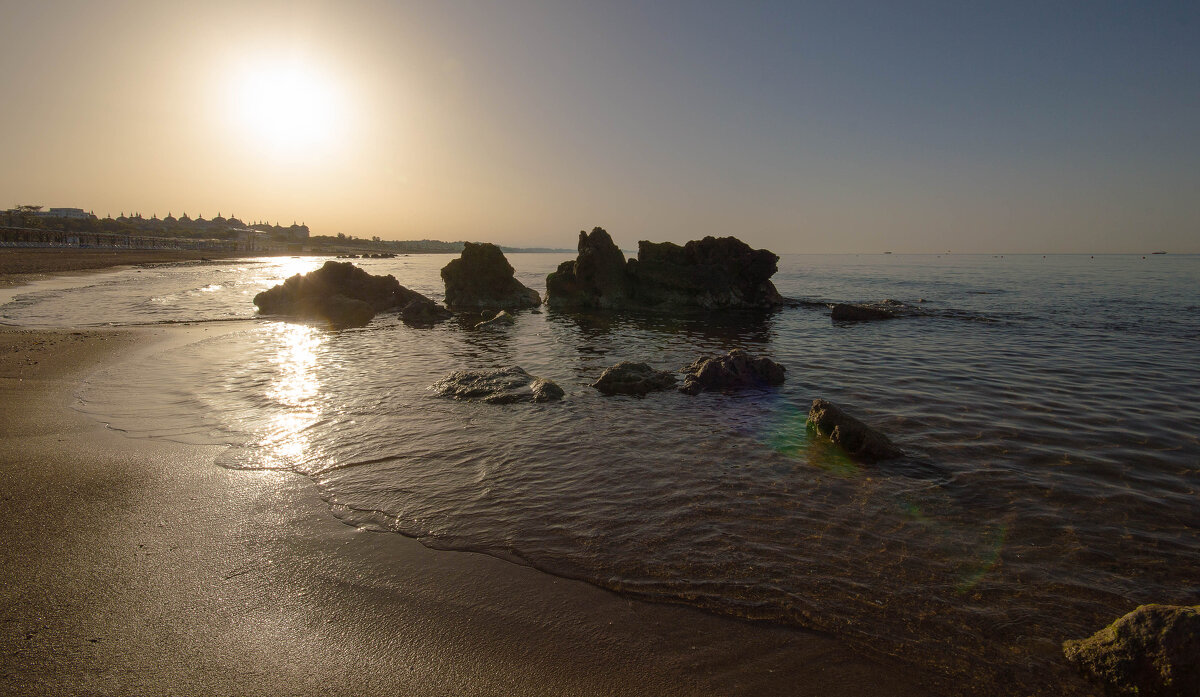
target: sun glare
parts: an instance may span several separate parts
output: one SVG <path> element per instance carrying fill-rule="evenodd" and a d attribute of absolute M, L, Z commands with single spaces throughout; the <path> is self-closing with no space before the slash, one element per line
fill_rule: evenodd
<path fill-rule="evenodd" d="M 231 121 L 254 143 L 279 154 L 301 154 L 332 145 L 340 131 L 343 107 L 341 94 L 333 78 L 314 67 L 297 61 L 262 62 L 242 67 L 235 72 Z"/>

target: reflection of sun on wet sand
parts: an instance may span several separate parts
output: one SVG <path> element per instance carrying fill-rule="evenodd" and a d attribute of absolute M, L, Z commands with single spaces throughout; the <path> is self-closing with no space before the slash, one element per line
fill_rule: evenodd
<path fill-rule="evenodd" d="M 0 533 L 5 541 L 0 573 L 5 620 L 1 641 L 4 691 L 26 694 L 327 694 L 332 685 L 349 694 L 606 694 L 887 695 L 952 693 L 894 664 L 857 655 L 823 635 L 719 617 L 684 607 L 647 604 L 480 554 L 436 552 L 400 535 L 366 533 L 336 521 L 307 478 L 271 471 L 232 471 L 214 465 L 218 448 L 128 438 L 69 408 L 80 380 L 102 365 L 145 360 L 158 340 L 196 329 L 37 331 L 0 328 L 0 468 L 6 505 L 0 507 Z M 308 386 L 300 370 L 276 397 L 303 402 Z M 301 368 L 312 348 L 303 329 L 296 329 L 297 363 Z"/>

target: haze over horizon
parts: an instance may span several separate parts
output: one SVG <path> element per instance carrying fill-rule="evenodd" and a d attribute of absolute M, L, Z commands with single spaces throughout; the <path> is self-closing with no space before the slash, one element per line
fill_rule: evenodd
<path fill-rule="evenodd" d="M 23 204 L 74 206 L 105 213 L 217 215 L 308 224 L 314 233 L 395 239 L 479 240 L 520 247 L 573 247 L 578 230 L 602 225 L 627 250 L 640 239 L 677 241 L 728 234 L 777 252 L 1099 253 L 1200 250 L 1200 4 L 1167 2 L 1031 3 L 852 3 L 242 2 L 219 0 L 201 6 L 140 0 L 103 3 L 55 1 L 5 4 L 1 33 L 0 208 Z"/>

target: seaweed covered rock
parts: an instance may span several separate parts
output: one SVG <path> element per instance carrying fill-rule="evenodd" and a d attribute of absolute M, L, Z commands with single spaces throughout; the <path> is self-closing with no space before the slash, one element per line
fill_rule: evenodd
<path fill-rule="evenodd" d="M 669 389 L 675 386 L 677 379 L 674 373 L 667 371 L 657 371 L 646 363 L 622 362 L 605 370 L 591 386 L 607 395 L 622 394 L 641 396 L 653 391 Z"/>
<path fill-rule="evenodd" d="M 1086 676 L 1103 683 L 1109 695 L 1137 695 L 1141 697 L 1180 697 L 1200 695 L 1200 606 L 1151 605 L 1142 605 L 1086 639 L 1063 642 L 1064 656 Z"/>
<path fill-rule="evenodd" d="M 806 422 L 814 427 L 816 431 L 842 447 L 852 457 L 863 462 L 871 462 L 899 457 L 904 454 L 886 436 L 846 413 L 837 405 L 822 399 L 815 399 L 812 404 Z"/>
<path fill-rule="evenodd" d="M 517 365 L 507 368 L 495 369 L 454 371 L 429 387 L 439 396 L 468 401 L 478 401 L 491 404 L 506 404 L 520 402 L 546 402 L 560 400 L 565 393 L 557 384 L 529 374 Z"/>
<path fill-rule="evenodd" d="M 283 283 L 255 295 L 254 302 L 261 313 L 325 320 L 335 327 L 362 326 L 370 322 L 375 313 L 402 307 L 417 299 L 433 302 L 418 293 L 404 287 L 391 275 L 384 276 L 372 275 L 348 262 L 327 261 L 322 267 L 307 274 L 295 274 Z"/>
<path fill-rule="evenodd" d="M 468 243 L 464 244 L 460 258 L 450 261 L 440 272 L 446 288 L 446 305 L 454 309 L 517 309 L 535 307 L 541 304 L 540 294 L 523 285 L 515 278 L 514 270 L 498 246 L 488 243 Z"/>
<path fill-rule="evenodd" d="M 725 355 L 698 359 L 683 369 L 685 376 L 680 391 L 692 395 L 705 391 L 727 391 L 751 388 L 759 388 L 784 383 L 786 369 L 781 365 L 765 357 L 755 357 L 741 349 L 734 349 Z"/>
<path fill-rule="evenodd" d="M 778 256 L 766 250 L 755 250 L 733 237 L 718 238 L 710 237 L 684 244 L 639 242 L 638 258 L 627 261 L 604 229 L 595 227 L 591 233 L 580 232 L 577 260 L 565 262 L 547 277 L 547 304 L 557 308 L 656 309 L 771 309 L 785 303 L 769 279 L 777 270 Z"/>

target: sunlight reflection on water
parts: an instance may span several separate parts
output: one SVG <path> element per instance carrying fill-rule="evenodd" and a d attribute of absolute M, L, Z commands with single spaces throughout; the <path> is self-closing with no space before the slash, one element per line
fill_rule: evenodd
<path fill-rule="evenodd" d="M 1196 316 L 1183 310 L 1198 273 L 1185 259 L 1155 278 L 1120 259 L 1088 260 L 936 260 L 893 256 L 886 259 L 786 259 L 776 282 L 788 297 L 865 300 L 889 297 L 955 311 L 949 315 L 852 326 L 833 325 L 819 305 L 739 318 L 521 312 L 512 327 L 480 333 L 454 320 L 426 330 L 408 327 L 386 313 L 361 330 L 332 332 L 301 324 L 255 320 L 222 340 L 167 353 L 121 384 L 125 398 L 92 401 L 97 412 L 135 434 L 166 437 L 194 434 L 201 414 L 233 445 L 220 460 L 229 467 L 287 469 L 311 475 L 339 517 L 355 524 L 404 532 L 437 547 L 481 551 L 638 596 L 820 628 L 888 653 L 929 656 L 966 674 L 1013 673 L 1034 685 L 1058 664 L 1057 640 L 1083 632 L 1131 601 L 1177 601 L 1195 592 L 1200 545 L 1197 489 Z M 670 369 L 737 346 L 787 365 L 787 383 L 773 391 L 687 397 L 671 391 L 638 399 L 601 397 L 588 386 L 605 367 L 626 359 Z M 438 401 L 425 388 L 449 370 L 514 364 L 558 382 L 568 393 L 561 404 L 496 407 Z M 830 398 L 887 434 L 909 454 L 902 461 L 866 466 L 853 462 L 804 423 L 814 397 Z M 205 312 L 250 317 L 247 295 L 324 261 L 284 259 L 226 270 Z M 372 273 L 394 273 L 404 284 L 440 300 L 439 270 L 448 256 L 358 261 Z M 520 278 L 535 288 L 560 255 L 512 255 Z M 191 271 L 178 286 L 200 290 L 214 281 Z"/>
<path fill-rule="evenodd" d="M 329 340 L 329 333 L 309 325 L 272 322 L 258 341 L 265 346 L 277 347 L 269 356 L 271 380 L 265 391 L 265 396 L 274 402 L 274 409 L 262 437 L 258 442 L 259 454 L 258 469 L 295 469 L 306 459 L 309 443 L 307 430 L 322 418 L 319 397 L 321 386 L 317 370 L 320 358 Z"/>

